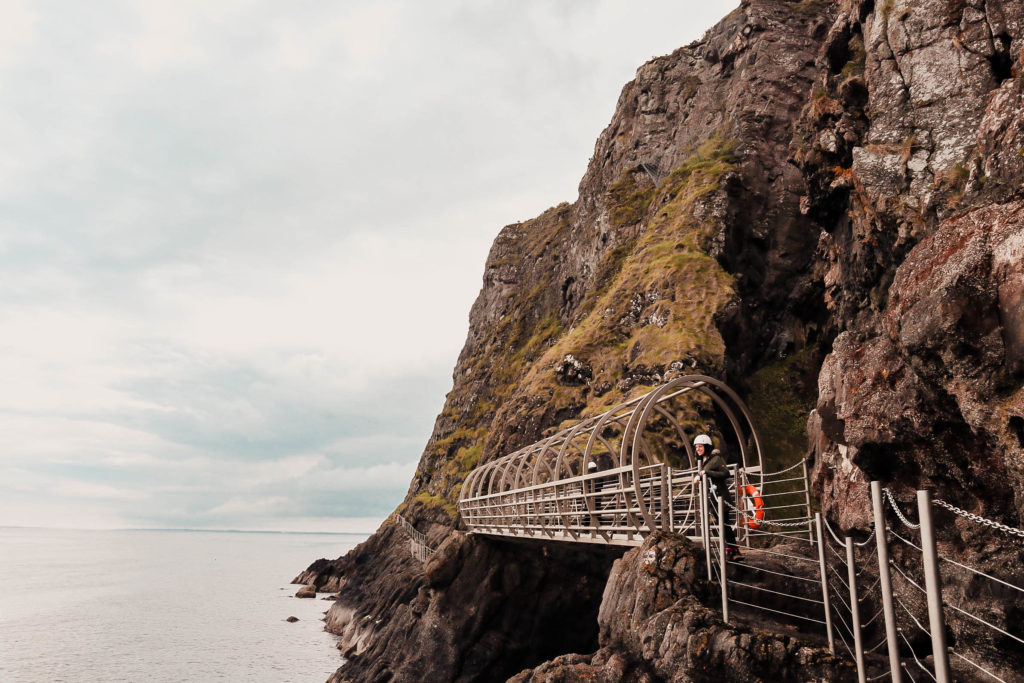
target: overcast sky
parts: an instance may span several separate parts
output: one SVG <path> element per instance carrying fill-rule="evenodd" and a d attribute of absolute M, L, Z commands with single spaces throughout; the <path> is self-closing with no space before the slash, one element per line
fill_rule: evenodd
<path fill-rule="evenodd" d="M 621 88 L 643 62 L 694 40 L 739 2 L 544 0 L 396 2 L 201 0 L 96 2 L 0 0 L 0 472 L 0 525 L 341 530 L 372 527 L 401 500 L 450 383 L 490 243 L 503 224 L 530 218 L 560 201 L 572 201 L 599 132 L 608 123 Z"/>

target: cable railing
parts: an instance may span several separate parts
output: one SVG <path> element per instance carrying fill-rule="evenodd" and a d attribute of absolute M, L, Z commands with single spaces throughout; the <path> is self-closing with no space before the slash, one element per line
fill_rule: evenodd
<path fill-rule="evenodd" d="M 404 517 L 398 513 L 394 513 L 393 516 L 400 527 L 410 537 L 410 554 L 417 560 L 425 563 L 436 550 L 429 546 L 426 536 L 419 531 Z"/>

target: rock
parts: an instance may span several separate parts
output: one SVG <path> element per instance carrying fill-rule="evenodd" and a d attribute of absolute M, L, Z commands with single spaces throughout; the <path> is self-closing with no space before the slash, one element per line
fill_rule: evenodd
<path fill-rule="evenodd" d="M 876 477 L 908 501 L 914 488 L 929 487 L 954 504 L 1015 526 L 1024 524 L 1024 348 L 1021 204 L 1024 200 L 1024 6 L 1017 0 L 745 1 L 699 41 L 643 65 L 623 90 L 611 121 L 597 141 L 576 200 L 501 229 L 491 249 L 452 386 L 401 508 L 439 551 L 424 565 L 410 558 L 407 538 L 388 524 L 343 559 L 318 561 L 297 579 L 339 596 L 326 618 L 349 662 L 335 679 L 502 678 L 529 680 L 671 680 L 677 670 L 702 681 L 701 666 L 723 680 L 794 680 L 801 665 L 814 676 L 846 676 L 812 647 L 796 647 L 788 635 L 753 634 L 722 625 L 702 597 L 684 545 L 659 541 L 650 563 L 633 553 L 609 577 L 610 560 L 597 549 L 528 542 L 513 546 L 459 533 L 454 505 L 468 468 L 532 443 L 571 420 L 593 414 L 671 376 L 698 371 L 721 377 L 742 391 L 785 376 L 799 381 L 775 381 L 758 419 L 772 418 L 774 459 L 802 456 L 806 424 L 814 492 L 830 521 L 865 537 L 871 521 L 866 486 Z M 940 544 L 985 570 L 1024 567 L 1022 553 L 993 543 L 985 531 L 939 512 Z M 949 626 L 959 649 L 1010 679 L 1024 666 L 1024 657 L 987 639 L 953 614 Z M 1008 598 L 985 603 L 985 616 L 1005 626 L 1024 610 L 1021 600 Z M 967 609 L 987 601 L 984 592 L 953 584 L 948 593 Z"/>
<path fill-rule="evenodd" d="M 300 589 L 296 592 L 295 597 L 298 598 L 315 598 L 317 592 L 315 584 L 309 584 Z"/>
<path fill-rule="evenodd" d="M 708 592 L 701 579 L 701 551 L 683 536 L 657 533 L 616 561 L 609 578 L 599 616 L 601 649 L 593 655 L 565 655 L 512 678 L 518 683 L 557 681 L 688 681 L 693 680 L 764 681 L 853 681 L 857 678 L 851 663 L 832 656 L 827 650 L 785 635 L 777 635 L 723 623 L 717 613 L 704 605 L 698 596 Z"/>
<path fill-rule="evenodd" d="M 284 620 L 290 623 L 294 623 L 299 621 L 299 618 L 298 618 L 294 616 L 290 616 Z"/>
<path fill-rule="evenodd" d="M 576 358 L 571 354 L 567 354 L 555 367 L 554 372 L 560 384 L 567 385 L 582 385 L 587 383 L 593 376 L 593 370 L 590 365 Z"/>

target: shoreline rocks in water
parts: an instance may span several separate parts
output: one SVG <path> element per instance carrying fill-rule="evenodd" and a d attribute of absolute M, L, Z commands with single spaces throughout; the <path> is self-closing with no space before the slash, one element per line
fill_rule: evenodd
<path fill-rule="evenodd" d="M 317 593 L 315 584 L 311 583 L 303 587 L 296 592 L 294 597 L 299 598 L 315 598 Z"/>

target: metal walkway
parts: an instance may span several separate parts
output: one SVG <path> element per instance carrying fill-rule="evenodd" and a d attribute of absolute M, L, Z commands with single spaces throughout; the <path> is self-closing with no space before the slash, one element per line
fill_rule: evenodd
<path fill-rule="evenodd" d="M 737 455 L 739 462 L 730 468 L 743 485 L 750 483 L 762 490 L 765 484 L 761 443 L 747 406 L 728 386 L 710 376 L 692 375 L 678 378 L 642 396 L 615 406 L 602 414 L 584 420 L 545 439 L 474 469 L 464 482 L 458 506 L 469 532 L 499 536 L 638 546 L 653 530 L 671 530 L 704 541 L 708 531 L 703 523 L 701 483 L 694 480 L 698 472 L 692 441 L 697 434 L 708 430 L 718 443 Z M 783 517 L 807 519 L 811 510 L 804 472 L 795 472 L 803 485 L 786 489 L 787 498 L 770 507 Z M 804 489 L 804 495 L 792 495 L 796 489 Z M 737 496 L 733 504 L 741 506 L 744 502 Z"/>

